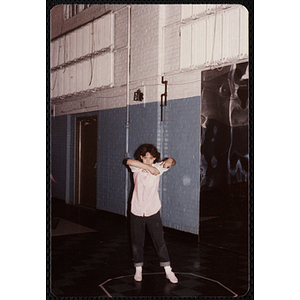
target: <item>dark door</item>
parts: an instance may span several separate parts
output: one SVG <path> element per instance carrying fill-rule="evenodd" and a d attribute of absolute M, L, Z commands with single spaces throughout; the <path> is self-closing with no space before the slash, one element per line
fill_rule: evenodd
<path fill-rule="evenodd" d="M 77 118 L 77 204 L 85 205 L 93 207 L 96 207 L 96 173 L 97 163 L 97 116 L 91 116 L 89 117 Z"/>

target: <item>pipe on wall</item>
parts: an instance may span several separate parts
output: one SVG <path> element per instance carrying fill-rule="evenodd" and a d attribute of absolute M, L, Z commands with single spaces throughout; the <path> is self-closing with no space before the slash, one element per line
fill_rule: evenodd
<path fill-rule="evenodd" d="M 129 158 L 129 138 L 130 116 L 130 66 L 131 44 L 130 42 L 131 38 L 131 5 L 128 5 L 127 24 L 127 80 L 127 87 L 126 85 L 127 90 L 126 101 L 126 122 L 125 126 L 126 130 L 126 135 L 125 158 Z M 125 190 L 125 216 L 127 216 L 127 208 L 129 192 L 129 174 L 126 168 Z"/>
<path fill-rule="evenodd" d="M 165 85 L 165 91 L 162 95 L 161 93 L 161 122 L 163 122 L 163 106 L 167 106 L 167 86 L 168 82 L 166 79 L 164 82 L 164 76 L 162 76 L 162 78 L 161 83 Z M 163 105 L 163 102 L 163 96 L 165 100 Z"/>

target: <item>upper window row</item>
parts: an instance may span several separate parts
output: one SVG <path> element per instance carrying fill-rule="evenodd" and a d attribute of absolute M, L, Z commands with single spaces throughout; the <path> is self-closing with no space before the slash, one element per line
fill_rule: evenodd
<path fill-rule="evenodd" d="M 231 6 L 227 4 L 188 4 L 186 5 L 182 5 L 181 16 L 182 20 L 190 18 L 204 14 L 210 14 L 215 13 L 217 10 L 229 8 Z"/>
<path fill-rule="evenodd" d="M 78 14 L 84 10 L 85 9 L 91 6 L 90 4 L 78 5 L 80 4 L 73 4 L 71 5 L 64 5 L 64 19 L 66 20 Z"/>

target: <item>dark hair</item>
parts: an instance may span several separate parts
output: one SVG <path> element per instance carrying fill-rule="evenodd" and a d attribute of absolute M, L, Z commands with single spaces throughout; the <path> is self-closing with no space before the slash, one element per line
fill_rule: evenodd
<path fill-rule="evenodd" d="M 145 156 L 148 151 L 155 159 L 154 163 L 160 161 L 160 154 L 155 146 L 151 144 L 141 144 L 137 149 L 134 154 L 135 159 L 142 161 L 140 157 L 141 156 Z"/>

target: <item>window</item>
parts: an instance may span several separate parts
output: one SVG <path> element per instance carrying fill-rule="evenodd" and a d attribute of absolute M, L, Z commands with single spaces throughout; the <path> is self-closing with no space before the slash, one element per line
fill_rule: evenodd
<path fill-rule="evenodd" d="M 113 14 L 107 14 L 102 17 L 95 20 L 51 42 L 51 98 L 63 96 L 84 92 L 90 90 L 95 90 L 113 86 L 114 82 L 113 70 L 114 64 L 114 56 L 113 52 L 114 36 L 113 30 L 114 18 Z"/>
<path fill-rule="evenodd" d="M 226 8 L 230 6 L 229 5 L 225 5 L 217 4 L 219 5 L 209 4 L 189 4 L 187 5 L 182 5 L 181 14 L 181 19 L 183 20 L 195 17 L 197 16 L 210 14 L 214 13 L 216 9 Z"/>
<path fill-rule="evenodd" d="M 90 4 L 78 5 L 80 4 L 73 4 L 71 5 L 64 5 L 64 19 L 66 20 L 78 14 L 84 10 L 85 9 L 91 6 Z"/>
<path fill-rule="evenodd" d="M 181 69 L 227 63 L 239 59 L 243 59 L 248 57 L 248 10 L 243 6 L 239 5 L 226 9 L 221 9 L 217 12 L 208 15 L 206 14 L 195 20 L 190 20 L 181 26 L 180 30 L 181 42 L 180 64 Z M 192 8 L 188 6 L 190 13 L 192 13 Z M 188 12 L 186 7 L 185 11 Z"/>

